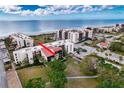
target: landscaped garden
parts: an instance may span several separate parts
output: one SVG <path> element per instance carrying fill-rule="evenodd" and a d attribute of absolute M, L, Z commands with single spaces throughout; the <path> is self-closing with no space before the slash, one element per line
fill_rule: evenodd
<path fill-rule="evenodd" d="M 44 87 L 57 87 L 55 88 L 64 87 L 72 88 L 81 87 L 87 87 L 85 88 L 92 87 L 123 87 L 123 84 L 122 79 L 124 74 L 123 71 L 118 72 L 120 71 L 115 67 L 114 67 L 110 64 L 106 64 L 104 59 L 100 57 L 96 57 L 91 55 L 87 56 L 83 59 L 82 58 L 81 63 L 77 63 L 75 59 L 71 56 L 68 55 L 64 61 L 58 60 L 56 60 L 52 62 L 47 62 L 46 65 L 47 65 L 46 67 L 36 66 L 29 67 L 17 70 L 19 77 L 22 83 L 23 87 Z M 80 78 L 70 79 L 66 79 L 66 77 L 70 77 L 72 76 L 99 76 L 96 78 Z M 117 82 L 117 83 L 115 82 L 116 80 Z M 119 78 L 118 76 L 119 73 Z"/>
<path fill-rule="evenodd" d="M 83 62 L 78 64 L 77 62 L 76 64 L 76 62 L 73 58 L 69 56 L 69 58 L 68 56 L 66 63 L 67 61 L 66 75 L 70 77 L 73 76 L 87 76 L 87 73 L 85 73 L 86 69 L 88 72 L 88 68 L 83 67 L 82 65 L 84 65 L 86 61 L 86 59 L 81 61 Z M 71 88 L 75 88 L 88 87 L 86 88 L 90 87 L 88 88 L 95 87 L 97 86 L 99 81 L 96 79 L 80 78 L 82 79 L 76 78 L 78 79 L 69 79 L 68 82 L 67 82 L 65 87 Z M 92 57 L 91 60 L 94 60 L 92 58 L 94 57 Z M 95 58 L 94 62 L 96 60 Z"/>
<path fill-rule="evenodd" d="M 34 88 L 39 87 L 37 88 L 48 87 L 64 87 L 66 82 L 67 82 L 66 77 L 64 70 L 66 67 L 67 66 L 63 64 L 65 63 L 60 61 L 62 60 L 56 60 L 52 62 L 46 62 L 45 65 L 48 65 L 46 67 L 42 66 L 43 67 L 39 66 L 36 66 L 28 67 L 21 69 L 17 70 L 18 75 L 21 81 L 23 87 L 30 88 Z"/>

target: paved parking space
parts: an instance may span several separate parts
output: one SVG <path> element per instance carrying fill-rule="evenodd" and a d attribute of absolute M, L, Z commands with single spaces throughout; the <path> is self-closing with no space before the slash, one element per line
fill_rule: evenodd
<path fill-rule="evenodd" d="M 79 47 L 87 50 L 87 52 L 80 52 L 80 54 L 79 54 L 75 52 L 74 55 L 77 57 L 82 58 L 86 56 L 91 54 L 92 53 L 96 53 L 98 57 L 99 56 L 104 58 L 108 58 L 110 60 L 115 61 L 119 63 L 124 64 L 124 56 L 120 55 L 110 51 L 111 50 L 107 50 L 102 52 L 98 52 L 96 49 L 96 48 L 84 45 L 83 47 L 81 44 L 77 44 L 76 43 L 75 48 L 79 48 Z M 108 54 L 112 54 L 107 56 L 106 56 L 106 52 Z M 118 59 L 121 57 L 119 56 L 122 56 L 122 60 Z"/>
<path fill-rule="evenodd" d="M 85 46 L 80 45 L 82 44 L 79 44 L 75 45 L 75 48 L 79 48 L 79 47 L 87 50 L 87 52 L 80 52 L 80 54 L 76 53 L 74 53 L 74 55 L 80 58 L 84 57 L 91 54 L 91 53 L 96 52 L 96 49 L 92 47 L 88 46 L 83 45 Z"/>

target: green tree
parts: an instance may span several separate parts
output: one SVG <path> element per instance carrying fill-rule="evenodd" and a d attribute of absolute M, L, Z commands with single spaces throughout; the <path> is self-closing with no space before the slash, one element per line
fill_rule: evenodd
<path fill-rule="evenodd" d="M 96 75 L 97 73 L 96 62 L 97 60 L 93 57 L 85 57 L 87 58 L 83 59 L 81 65 L 80 63 L 80 68 L 81 72 L 83 72 L 87 75 Z"/>
<path fill-rule="evenodd" d="M 47 75 L 49 75 L 49 79 L 52 86 L 56 88 L 62 88 L 66 85 L 65 84 L 67 81 L 65 74 L 63 71 L 52 71 Z"/>
<path fill-rule="evenodd" d="M 34 61 L 35 66 L 36 65 L 40 64 L 40 59 L 41 59 L 43 58 L 39 55 L 36 55 L 33 57 Z"/>
<path fill-rule="evenodd" d="M 110 45 L 110 50 L 113 51 L 121 51 L 122 43 L 120 42 L 112 42 Z"/>
<path fill-rule="evenodd" d="M 42 79 L 41 77 L 39 78 L 35 78 L 28 80 L 26 86 L 24 87 L 29 88 L 44 88 L 45 87 L 45 83 Z"/>
<path fill-rule="evenodd" d="M 114 67 L 110 64 L 106 64 L 105 62 L 101 62 L 104 60 L 100 60 L 100 62 L 98 68 L 98 75 L 99 79 L 98 77 L 99 81 L 101 81 L 98 85 L 97 87 L 104 88 L 117 88 L 124 87 L 124 81 L 123 83 L 124 77 L 124 71 L 120 71 L 118 68 Z"/>
<path fill-rule="evenodd" d="M 50 83 L 52 87 L 60 88 L 64 87 L 66 82 L 67 82 L 66 76 L 64 71 L 66 67 L 65 63 L 60 61 L 61 60 L 55 60 L 52 62 L 48 62 L 46 63 L 48 67 L 49 68 L 47 72 Z"/>
<path fill-rule="evenodd" d="M 57 71 L 64 71 L 64 70 L 66 67 L 66 65 L 62 62 L 59 60 L 54 60 L 56 61 L 50 62 L 45 63 L 52 69 L 50 70 Z"/>
<path fill-rule="evenodd" d="M 124 37 L 121 37 L 121 41 L 124 42 Z"/>

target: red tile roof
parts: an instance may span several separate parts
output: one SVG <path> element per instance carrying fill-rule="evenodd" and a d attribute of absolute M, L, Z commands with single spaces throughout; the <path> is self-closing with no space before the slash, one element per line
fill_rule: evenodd
<path fill-rule="evenodd" d="M 53 54 L 44 48 L 41 48 L 42 52 L 44 53 L 46 57 L 55 56 Z"/>
<path fill-rule="evenodd" d="M 103 46 L 108 46 L 108 43 L 106 42 L 101 42 L 100 45 Z"/>
<path fill-rule="evenodd" d="M 53 50 L 54 52 L 58 52 L 62 50 L 62 48 L 61 47 L 57 47 L 49 46 L 48 48 Z"/>
<path fill-rule="evenodd" d="M 55 56 L 53 54 L 44 48 L 41 48 L 42 52 L 47 56 L 45 57 Z M 62 48 L 61 47 L 57 47 L 49 46 L 48 48 L 57 53 L 58 52 L 62 50 Z"/>

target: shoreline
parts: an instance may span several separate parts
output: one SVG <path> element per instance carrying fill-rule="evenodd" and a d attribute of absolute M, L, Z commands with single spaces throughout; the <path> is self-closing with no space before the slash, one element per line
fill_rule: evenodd
<path fill-rule="evenodd" d="M 43 34 L 55 33 L 57 31 L 61 29 L 60 27 L 60 29 L 44 30 L 45 31 L 32 32 L 21 32 L 22 33 L 30 36 L 35 36 Z M 61 28 L 63 29 L 83 29 L 87 27 L 96 28 L 108 27 L 112 27 L 116 25 L 116 24 L 120 24 L 120 25 L 124 23 L 117 23 L 115 24 L 114 22 L 113 24 L 103 25 L 99 25 L 95 26 L 97 25 L 87 26 L 89 25 L 82 27 L 84 26 L 80 27 L 75 27 L 65 28 Z M 7 37 L 12 34 L 16 33 L 20 33 L 20 32 L 10 32 L 12 33 L 7 33 L 7 35 L 0 35 L 0 39 L 3 39 Z"/>

